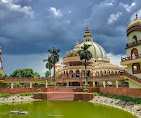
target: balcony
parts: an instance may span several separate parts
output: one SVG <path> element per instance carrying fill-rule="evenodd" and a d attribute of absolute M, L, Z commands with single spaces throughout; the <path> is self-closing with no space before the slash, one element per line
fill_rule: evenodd
<path fill-rule="evenodd" d="M 121 56 L 121 65 L 130 64 L 134 63 L 141 62 L 141 54 L 139 54 L 139 55 L 131 57 L 132 56 L 123 58 Z"/>
<path fill-rule="evenodd" d="M 126 48 L 125 49 L 135 46 L 140 45 L 141 44 L 141 40 L 138 40 L 140 41 L 129 43 L 130 44 L 126 44 Z"/>

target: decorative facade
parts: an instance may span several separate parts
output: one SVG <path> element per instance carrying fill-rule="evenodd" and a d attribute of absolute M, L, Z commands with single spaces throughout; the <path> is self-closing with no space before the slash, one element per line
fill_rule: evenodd
<path fill-rule="evenodd" d="M 67 50 L 67 56 L 63 58 L 62 64 L 65 66 L 62 68 L 61 69 L 61 64 L 56 64 L 56 83 L 58 83 L 62 82 L 66 83 L 69 85 L 78 85 L 84 82 L 85 81 L 83 81 L 86 75 L 85 71 L 84 60 L 80 60 L 80 56 L 79 56 L 78 52 L 84 44 L 84 43 L 87 44 L 91 45 L 88 50 L 92 53 L 92 57 L 87 63 L 87 72 L 88 70 L 87 76 L 93 80 L 92 78 L 103 76 L 107 76 L 112 74 L 115 75 L 119 73 L 120 71 L 124 71 L 124 68 L 116 66 L 117 65 L 110 64 L 110 58 L 108 58 L 106 53 L 102 46 L 101 46 L 95 42 L 94 42 L 88 29 L 87 27 L 84 37 L 83 42 L 79 44 L 78 41 L 76 43 L 73 50 L 72 50 L 68 52 Z M 68 83 L 67 82 L 68 80 Z M 89 82 L 90 84 L 90 81 Z"/>

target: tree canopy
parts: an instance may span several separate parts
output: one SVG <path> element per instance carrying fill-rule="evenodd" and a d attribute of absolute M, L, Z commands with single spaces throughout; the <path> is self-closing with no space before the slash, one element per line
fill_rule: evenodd
<path fill-rule="evenodd" d="M 40 74 L 36 72 L 32 72 L 34 71 L 31 69 L 18 69 L 14 71 L 9 77 L 15 77 L 22 78 L 26 77 L 33 78 L 40 78 Z"/>
<path fill-rule="evenodd" d="M 49 77 L 50 73 L 48 70 L 45 72 L 45 77 Z"/>

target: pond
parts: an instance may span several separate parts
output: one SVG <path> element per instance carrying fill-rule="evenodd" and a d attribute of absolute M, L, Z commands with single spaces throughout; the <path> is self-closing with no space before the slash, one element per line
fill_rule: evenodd
<path fill-rule="evenodd" d="M 33 101 L 35 102 L 25 103 L 18 103 L 4 104 L 0 104 L 0 118 L 63 118 L 61 117 L 66 118 L 137 118 L 131 114 L 122 110 L 112 107 L 104 105 L 91 103 L 87 102 L 69 101 Z M 15 109 L 22 109 L 30 112 L 29 113 L 28 115 L 18 115 L 10 114 L 10 110 L 11 111 Z"/>

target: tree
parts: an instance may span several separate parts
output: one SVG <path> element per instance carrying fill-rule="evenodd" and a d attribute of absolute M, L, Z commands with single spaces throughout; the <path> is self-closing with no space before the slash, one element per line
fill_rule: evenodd
<path fill-rule="evenodd" d="M 49 77 L 50 73 L 48 70 L 47 70 L 45 74 L 46 77 Z"/>
<path fill-rule="evenodd" d="M 84 59 L 85 61 L 84 65 L 85 63 L 85 69 L 86 76 L 85 80 L 86 78 L 85 84 L 88 84 L 87 75 L 87 61 L 91 59 L 92 58 L 92 54 L 91 53 L 88 49 L 91 45 L 86 45 L 84 42 L 84 46 L 82 46 L 80 50 L 79 49 L 78 53 L 80 56 L 80 60 L 83 60 Z"/>
<path fill-rule="evenodd" d="M 44 59 L 43 62 L 46 62 L 47 61 L 46 66 L 47 70 L 48 68 L 50 72 L 50 80 L 51 78 L 51 70 L 53 66 L 53 64 L 51 56 L 49 56 L 48 59 Z"/>
<path fill-rule="evenodd" d="M 55 65 L 59 60 L 59 56 L 61 55 L 57 54 L 60 52 L 60 49 L 58 49 L 56 50 L 53 46 L 53 50 L 50 49 L 47 51 L 51 53 L 50 59 L 51 58 L 54 69 L 54 83 L 55 81 Z"/>
<path fill-rule="evenodd" d="M 26 77 L 35 78 L 39 78 L 40 77 L 39 73 L 35 72 L 35 74 L 32 69 L 18 69 L 14 71 L 10 76 L 11 77 L 23 78 Z"/>

